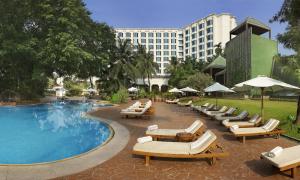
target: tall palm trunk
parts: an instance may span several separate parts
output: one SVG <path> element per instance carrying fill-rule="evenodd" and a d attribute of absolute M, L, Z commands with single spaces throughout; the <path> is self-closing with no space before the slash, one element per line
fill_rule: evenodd
<path fill-rule="evenodd" d="M 149 93 L 151 90 L 150 77 L 150 76 L 149 72 L 148 74 L 147 72 L 148 81 L 149 89 Z"/>
<path fill-rule="evenodd" d="M 93 90 L 94 86 L 92 81 L 92 77 L 89 77 L 90 82 L 90 86 Z"/>

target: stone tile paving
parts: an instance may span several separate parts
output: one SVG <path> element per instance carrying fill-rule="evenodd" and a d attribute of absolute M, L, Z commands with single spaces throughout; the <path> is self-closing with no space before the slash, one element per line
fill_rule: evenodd
<path fill-rule="evenodd" d="M 178 179 L 182 180 L 189 179 L 204 179 L 208 180 L 213 179 L 231 180 L 256 179 L 270 179 L 274 180 L 281 179 L 289 179 L 289 172 L 284 173 L 280 173 L 268 164 L 260 160 L 259 156 L 261 152 L 269 150 L 277 146 L 287 147 L 295 145 L 296 143 L 285 138 L 275 139 L 271 137 L 261 138 L 255 138 L 247 139 L 245 146 L 235 138 L 223 127 L 218 123 L 200 115 L 186 107 L 180 107 L 176 105 L 171 105 L 163 103 L 155 103 L 155 115 L 150 119 L 122 119 L 119 114 L 120 109 L 128 105 L 124 105 L 117 107 L 109 108 L 105 108 L 93 113 L 93 115 L 116 121 L 128 128 L 131 136 L 128 144 L 122 151 L 111 159 L 100 165 L 80 173 L 64 177 L 57 178 L 57 180 L 71 180 L 75 179 L 86 180 L 94 179 L 107 180 L 130 180 L 141 179 L 145 180 L 158 179 Z M 145 167 L 143 157 L 133 156 L 131 153 L 133 145 L 136 143 L 136 139 L 144 135 L 146 127 L 152 124 L 157 124 L 162 128 L 184 128 L 190 125 L 196 118 L 200 118 L 204 122 L 208 129 L 210 129 L 217 135 L 219 143 L 230 153 L 230 157 L 219 159 L 214 166 L 210 166 L 206 160 L 186 160 L 155 158 L 150 161 L 150 166 Z"/>

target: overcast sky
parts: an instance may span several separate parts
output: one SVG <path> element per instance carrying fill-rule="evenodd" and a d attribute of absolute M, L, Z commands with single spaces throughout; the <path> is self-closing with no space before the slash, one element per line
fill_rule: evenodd
<path fill-rule="evenodd" d="M 271 27 L 273 39 L 276 39 L 277 34 L 285 31 L 286 24 L 272 23 L 267 22 L 272 18 L 272 16 L 278 12 L 284 0 L 85 0 L 87 7 L 92 13 L 92 18 L 99 22 L 105 22 L 113 27 L 167 27 L 180 28 L 206 16 L 213 13 L 230 13 L 237 18 L 238 23 L 242 22 L 247 17 L 254 17 Z M 282 54 L 292 54 L 291 50 L 286 49 L 281 45 L 279 45 L 279 52 Z"/>

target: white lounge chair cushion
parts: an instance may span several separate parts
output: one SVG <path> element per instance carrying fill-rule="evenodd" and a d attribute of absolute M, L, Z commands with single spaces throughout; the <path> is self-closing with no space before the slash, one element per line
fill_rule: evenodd
<path fill-rule="evenodd" d="M 193 146 L 194 148 L 192 149 L 191 147 L 190 154 L 197 154 L 202 152 L 208 148 L 217 138 L 215 134 L 212 131 L 208 130 L 199 138 L 203 138 L 203 137 L 207 132 L 209 135 L 208 139 L 204 138 L 207 140 L 201 143 L 203 144 L 200 144 L 199 142 L 198 146 Z M 191 145 L 193 143 L 192 141 Z"/>
<path fill-rule="evenodd" d="M 253 127 L 251 128 L 239 128 L 234 130 L 230 129 L 231 131 L 232 132 L 237 135 L 242 134 L 251 134 L 262 133 L 266 133 L 267 131 L 261 127 Z"/>
<path fill-rule="evenodd" d="M 276 147 L 269 152 L 268 151 L 267 156 L 273 158 L 280 155 L 282 153 L 283 149 L 282 147 L 278 146 Z"/>
<path fill-rule="evenodd" d="M 200 120 L 196 120 L 191 126 L 185 129 L 185 132 L 190 133 L 192 133 L 196 128 L 199 129 L 197 128 L 201 122 Z"/>
<path fill-rule="evenodd" d="M 189 154 L 190 150 L 190 143 L 173 142 L 155 141 L 150 141 L 152 142 L 147 142 L 142 144 L 140 143 L 135 144 L 133 148 L 134 151 L 138 151 L 150 153 L 172 154 L 185 154 L 185 155 Z"/>
<path fill-rule="evenodd" d="M 151 131 L 158 129 L 158 125 L 155 124 L 155 125 L 148 126 L 147 128 L 150 132 Z"/>
<path fill-rule="evenodd" d="M 255 115 L 248 121 L 251 123 L 256 123 L 259 119 L 260 118 L 259 115 Z"/>
<path fill-rule="evenodd" d="M 300 145 L 296 145 L 298 146 L 288 147 L 290 148 L 284 148 L 282 152 L 277 156 L 273 158 L 267 156 L 267 153 L 269 152 L 263 152 L 261 156 L 273 165 L 280 168 L 285 167 L 292 164 L 300 162 Z"/>
<path fill-rule="evenodd" d="M 199 139 L 191 143 L 191 149 L 195 149 L 199 147 L 210 138 L 211 134 L 208 132 L 206 132 L 206 133 L 202 135 Z"/>

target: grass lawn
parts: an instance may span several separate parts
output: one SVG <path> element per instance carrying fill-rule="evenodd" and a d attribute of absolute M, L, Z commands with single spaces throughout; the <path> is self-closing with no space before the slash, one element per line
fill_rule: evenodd
<path fill-rule="evenodd" d="M 280 127 L 286 130 L 287 131 L 286 135 L 287 135 L 300 139 L 300 132 L 298 132 L 298 128 L 300 128 L 300 126 L 292 126 L 288 118 L 289 115 L 295 116 L 296 115 L 297 103 L 295 102 L 277 101 L 273 101 L 265 100 L 264 103 L 264 120 L 268 120 L 269 118 L 273 118 L 277 119 L 281 121 Z M 250 113 L 251 117 L 254 114 L 260 114 L 260 109 L 261 101 L 259 100 L 250 100 L 228 99 L 218 99 L 218 105 L 225 105 L 229 107 L 237 107 L 238 109 L 238 113 L 244 110 L 246 110 Z M 215 99 L 211 98 L 202 98 L 197 101 L 194 102 L 195 105 L 199 105 L 203 104 L 207 102 L 212 103 L 216 103 Z"/>

